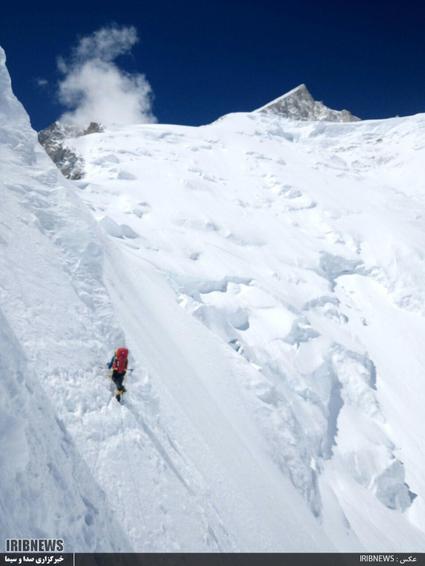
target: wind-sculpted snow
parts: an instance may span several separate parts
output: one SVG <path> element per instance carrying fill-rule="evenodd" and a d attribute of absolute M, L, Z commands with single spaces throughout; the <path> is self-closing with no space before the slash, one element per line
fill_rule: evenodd
<path fill-rule="evenodd" d="M 215 339 L 206 332 L 205 355 L 201 365 L 195 350 L 191 361 L 183 351 L 198 330 L 196 321 L 181 309 L 167 286 L 147 304 L 155 309 L 143 317 L 149 280 L 156 272 L 148 269 L 146 284 L 139 287 L 130 256 L 129 261 L 105 239 L 108 235 L 136 252 L 142 238 L 125 222 L 96 225 L 88 208 L 80 201 L 74 187 L 61 176 L 40 147 L 21 106 L 5 91 L 5 119 L 0 126 L 1 168 L 8 171 L 1 187 L 3 196 L 0 229 L 0 298 L 7 328 L 3 351 L 9 349 L 7 340 L 14 334 L 18 353 L 2 366 L 3 387 L 15 396 L 9 412 L 5 407 L 2 432 L 15 440 L 10 465 L 3 467 L 2 488 L 8 520 L 1 525 L 9 536 L 64 536 L 68 550 L 208 550 L 328 548 L 333 547 L 289 482 L 284 481 L 262 461 L 260 437 L 242 410 L 249 434 L 240 439 L 236 420 L 228 422 L 228 410 L 221 416 L 218 397 L 213 409 L 209 392 L 199 382 L 199 375 L 209 378 L 216 353 Z M 115 345 L 125 342 L 119 321 L 123 313 L 129 312 L 127 332 L 133 353 L 131 395 L 123 408 L 115 401 L 104 367 Z M 166 333 L 170 308 L 195 325 L 179 347 Z M 132 341 L 132 316 L 139 323 L 139 316 L 153 334 L 153 344 Z M 156 382 L 178 377 L 187 381 L 184 387 L 178 386 L 172 396 Z M 150 205 L 141 199 L 135 203 L 135 217 L 142 218 L 150 215 Z M 71 447 L 63 458 L 59 446 L 63 435 Z M 34 376 L 30 392 L 22 378 L 23 371 Z M 15 373 L 12 369 L 25 355 L 28 364 Z M 34 444 L 27 448 L 25 440 L 34 425 Z M 10 490 L 10 485 L 18 480 L 23 490 Z M 253 455 L 250 439 L 256 439 L 257 447 Z M 240 401 L 235 394 L 231 407 L 236 408 Z M 225 448 L 221 445 L 224 433 L 229 437 Z M 15 123 L 22 123 L 21 131 L 15 132 Z M 108 153 L 108 163 L 119 160 Z M 142 364 L 152 368 L 152 378 Z M 258 509 L 263 519 L 258 525 Z M 20 415 L 18 406 L 26 406 Z M 166 364 L 155 371 L 156 364 Z"/>
<path fill-rule="evenodd" d="M 56 414 L 39 380 L 34 376 L 26 363 L 21 347 L 7 321 L 0 310 L 0 346 L 2 354 L 0 361 L 0 374 L 3 393 L 1 400 L 0 435 L 2 450 L 0 466 L 0 503 L 2 510 L 0 518 L 0 532 L 4 538 L 21 538 L 32 536 L 43 538 L 63 538 L 66 549 L 99 551 L 108 549 L 118 551 L 129 547 L 126 535 L 113 517 L 104 494 L 97 484 L 60 418 Z"/>
<path fill-rule="evenodd" d="M 10 77 L 6 67 L 6 56 L 4 51 L 0 46 L 0 124 L 4 133 L 8 130 L 15 135 L 16 139 L 19 139 L 20 133 L 20 127 L 27 131 L 30 126 L 29 119 L 22 106 L 15 97 L 12 91 Z M 10 127 L 6 129 L 7 125 L 11 126 L 14 122 L 15 128 Z"/>
<path fill-rule="evenodd" d="M 218 426 L 218 416 L 208 423 L 207 398 L 192 397 L 195 384 L 170 351 L 169 338 L 203 364 L 197 376 L 241 438 L 248 439 L 250 426 L 262 440 L 263 465 L 292 483 L 338 549 L 397 549 L 422 546 L 425 485 L 420 473 L 423 448 L 412 440 L 411 429 L 423 440 L 425 431 L 419 417 L 425 393 L 421 375 L 424 362 L 421 344 L 425 336 L 423 281 L 423 185 L 409 170 L 421 161 L 412 150 L 422 152 L 424 117 L 346 124 L 292 122 L 271 114 L 229 115 L 215 124 L 196 129 L 173 126 L 134 126 L 68 142 L 82 154 L 86 163 L 85 184 L 80 193 L 109 235 L 114 257 L 110 269 L 120 319 L 131 346 L 141 358 L 161 401 L 161 413 L 185 411 L 195 403 L 205 410 L 204 420 L 188 415 L 197 430 Z M 207 329 L 208 334 L 166 305 L 161 291 L 146 291 L 151 283 L 172 292 L 179 307 Z M 125 272 L 131 280 L 130 300 L 117 296 Z M 243 416 L 236 416 L 229 386 L 244 405 Z M 212 484 L 211 474 L 195 459 L 197 470 Z M 150 330 L 153 316 L 157 317 L 162 330 Z M 187 435 L 180 432 L 178 441 L 187 449 Z M 246 549 L 238 535 L 234 537 L 236 548 Z M 397 338 L 400 327 L 409 329 L 406 336 Z M 403 381 L 412 393 L 404 399 Z M 186 320 L 181 330 L 176 318 Z M 119 261 L 121 275 L 113 273 Z M 256 441 L 248 441 L 254 454 Z M 121 227 L 132 229 L 127 237 Z M 207 349 L 214 343 L 214 357 Z M 193 458 L 192 447 L 185 457 Z"/>
<path fill-rule="evenodd" d="M 109 548 L 145 551 L 207 551 L 424 550 L 424 428 L 421 417 L 424 400 L 425 335 L 423 277 L 423 186 L 420 174 L 425 121 L 423 117 L 348 124 L 293 122 L 268 113 L 227 116 L 214 124 L 200 128 L 159 125 L 138 125 L 65 140 L 64 145 L 84 160 L 84 180 L 66 182 L 38 145 L 23 111 L 10 92 L 4 70 L 1 81 L 6 91 L 4 120 L 0 126 L 1 159 L 9 174 L 4 180 L 0 230 L 0 297 L 8 342 L 15 341 L 17 374 L 11 373 L 17 394 L 26 395 L 20 374 L 32 375 L 37 391 L 46 390 L 52 409 L 38 415 L 46 441 L 37 466 L 53 461 L 50 478 L 63 474 L 67 486 L 52 492 L 59 506 L 62 491 L 69 496 L 58 531 L 74 524 L 69 543 L 74 549 Z M 128 344 L 131 358 L 124 405 L 116 403 L 104 366 L 115 345 Z M 4 476 L 10 478 L 28 464 L 18 450 Z M 65 435 L 73 449 L 65 460 L 53 455 Z M 6 500 L 16 525 L 23 515 Z M 71 478 L 66 471 L 74 466 L 84 470 Z M 14 121 L 24 124 L 17 134 Z M 60 425 L 49 417 L 56 412 Z M 10 364 L 1 371 L 9 376 Z M 36 530 L 40 516 L 31 523 Z"/>
<path fill-rule="evenodd" d="M 63 374 L 63 368 L 87 368 L 97 361 L 100 352 L 105 352 L 105 340 L 115 340 L 120 333 L 112 324 L 112 308 L 104 313 L 99 305 L 107 305 L 106 293 L 102 289 L 100 259 L 101 251 L 94 223 L 39 146 L 23 109 L 13 96 L 5 67 L 0 64 L 0 168 L 6 173 L 0 182 L 2 205 L 0 216 L 0 373 L 2 392 L 0 427 L 2 454 L 0 468 L 1 534 L 3 538 L 40 537 L 65 539 L 65 551 L 130 550 L 132 546 L 110 508 L 104 493 L 64 424 L 64 415 L 52 401 L 52 374 Z M 82 373 L 82 385 L 87 377 Z"/>

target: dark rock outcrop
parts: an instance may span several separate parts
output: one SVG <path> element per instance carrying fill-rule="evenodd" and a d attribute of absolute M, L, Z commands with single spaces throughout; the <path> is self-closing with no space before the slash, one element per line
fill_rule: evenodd
<path fill-rule="evenodd" d="M 261 112 L 273 113 L 290 119 L 306 121 L 316 121 L 349 122 L 361 120 L 346 110 L 334 110 L 327 107 L 321 102 L 314 100 L 306 86 L 303 84 L 254 111 Z"/>
<path fill-rule="evenodd" d="M 84 160 L 75 152 L 70 149 L 66 144 L 67 139 L 104 131 L 102 126 L 95 122 L 91 122 L 87 128 L 83 129 L 76 126 L 61 123 L 57 121 L 52 124 L 38 133 L 38 139 L 40 143 L 44 148 L 49 156 L 66 178 L 73 180 L 80 180 L 84 175 Z"/>

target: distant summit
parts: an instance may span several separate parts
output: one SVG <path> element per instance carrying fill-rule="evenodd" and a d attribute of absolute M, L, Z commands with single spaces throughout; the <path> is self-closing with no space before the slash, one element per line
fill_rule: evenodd
<path fill-rule="evenodd" d="M 270 102 L 264 106 L 253 112 L 265 112 L 277 114 L 295 120 L 302 120 L 342 122 L 349 122 L 361 120 L 352 114 L 347 110 L 334 110 L 329 108 L 319 101 L 314 100 L 305 84 L 301 84 L 287 93 Z"/>

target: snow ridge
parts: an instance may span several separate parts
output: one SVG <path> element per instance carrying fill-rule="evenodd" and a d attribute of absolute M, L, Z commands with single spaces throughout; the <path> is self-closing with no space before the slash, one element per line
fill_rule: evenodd
<path fill-rule="evenodd" d="M 82 329 L 87 322 L 71 321 L 72 315 L 90 318 L 75 298 L 75 288 L 64 273 L 75 273 L 77 281 L 83 269 L 80 242 L 84 242 L 88 224 L 83 219 L 89 217 L 66 189 L 60 176 L 39 146 L 24 109 L 14 98 L 5 65 L 4 51 L 0 51 L 0 161 L 2 169 L 9 172 L 0 183 L 3 198 L 0 228 L 0 300 L 2 306 L 0 312 L 0 376 L 4 393 L 1 403 L 0 433 L 5 456 L 0 466 L 2 516 L 0 520 L 1 533 L 5 538 L 34 536 L 63 538 L 67 549 L 86 551 L 131 549 L 131 545 L 110 509 L 104 493 L 68 431 L 51 398 L 48 379 L 54 367 L 75 363 L 76 353 L 84 359 L 82 343 L 76 343 L 76 336 L 83 336 Z M 76 269 L 72 262 L 77 254 L 81 267 Z M 51 308 L 53 296 L 55 308 Z M 84 292 L 81 284 L 78 291 Z M 69 322 L 64 329 L 64 320 Z"/>
<path fill-rule="evenodd" d="M 6 482 L 21 481 L 24 502 L 29 485 L 24 482 L 32 458 L 37 470 L 47 470 L 48 491 L 66 511 L 60 524 L 71 523 L 68 545 L 77 550 L 116 548 L 143 551 L 414 551 L 424 550 L 425 482 L 422 472 L 425 431 L 422 423 L 425 311 L 422 217 L 425 205 L 421 178 L 425 125 L 424 116 L 383 121 L 334 123 L 318 119 L 308 100 L 294 109 L 309 120 L 291 119 L 272 111 L 230 115 L 203 128 L 158 125 L 119 126 L 93 135 L 64 137 L 66 147 L 84 161 L 84 180 L 66 181 L 48 159 L 11 91 L 5 68 L 0 71 L 0 159 L 8 171 L 0 224 L 0 285 L 2 345 L 14 352 L 10 364 L 1 360 L 2 377 L 13 380 L 13 400 L 27 408 L 34 389 L 38 408 L 46 403 L 41 387 L 47 391 L 52 408 L 14 422 L 18 452 L 2 473 Z M 132 356 L 125 403 L 116 403 L 103 365 L 116 345 L 128 344 Z M 42 443 L 41 455 L 26 449 L 27 419 L 52 443 Z M 4 502 L 11 518 L 7 530 L 27 516 L 7 498 Z M 10 431 L 9 414 L 6 407 L 0 433 Z M 62 458 L 54 454 L 64 442 L 72 446 Z M 36 488 L 41 510 L 47 505 L 45 493 Z M 31 528 L 38 529 L 43 519 L 35 510 Z"/>

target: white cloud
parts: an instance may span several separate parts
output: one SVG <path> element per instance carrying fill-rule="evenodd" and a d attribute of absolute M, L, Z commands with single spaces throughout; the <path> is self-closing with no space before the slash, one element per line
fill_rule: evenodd
<path fill-rule="evenodd" d="M 41 77 L 37 78 L 36 77 L 35 81 L 38 87 L 43 88 L 47 87 L 49 84 L 48 80 L 43 78 L 39 78 Z"/>
<path fill-rule="evenodd" d="M 59 81 L 59 100 L 69 110 L 62 115 L 61 120 L 86 127 L 92 120 L 107 125 L 117 124 L 147 123 L 156 121 L 151 111 L 152 97 L 151 87 L 144 75 L 136 73 L 127 73 L 120 69 L 115 62 L 116 58 L 129 52 L 139 39 L 135 27 L 125 27 L 111 26 L 99 30 L 88 36 L 81 38 L 73 50 L 70 59 L 58 58 L 58 68 L 64 77 Z"/>
<path fill-rule="evenodd" d="M 136 28 L 132 26 L 128 27 L 109 26 L 98 30 L 91 35 L 81 38 L 72 55 L 79 60 L 84 60 L 97 58 L 103 61 L 113 61 L 120 55 L 127 53 L 139 40 Z"/>

